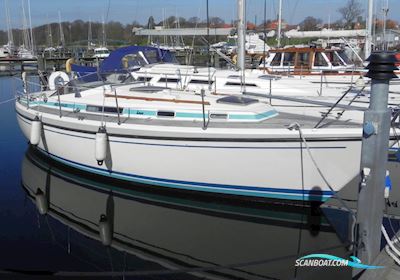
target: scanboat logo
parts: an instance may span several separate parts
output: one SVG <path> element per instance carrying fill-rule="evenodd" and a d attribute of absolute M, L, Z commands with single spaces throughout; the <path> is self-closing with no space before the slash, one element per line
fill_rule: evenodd
<path fill-rule="evenodd" d="M 373 266 L 362 264 L 360 259 L 354 256 L 349 257 L 352 260 L 347 260 L 342 258 L 327 254 L 313 254 L 302 257 L 296 260 L 296 267 L 320 267 L 324 266 L 337 267 L 349 266 L 350 267 L 362 269 L 378 269 L 385 268 L 382 266 Z"/>

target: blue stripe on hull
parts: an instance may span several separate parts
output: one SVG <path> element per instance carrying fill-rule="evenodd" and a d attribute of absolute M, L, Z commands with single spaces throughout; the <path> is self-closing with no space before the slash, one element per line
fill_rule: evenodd
<path fill-rule="evenodd" d="M 194 191 L 199 191 L 235 195 L 267 198 L 287 200 L 326 201 L 334 194 L 330 191 L 323 191 L 317 194 L 312 190 L 292 189 L 270 188 L 254 187 L 231 185 L 214 184 L 198 182 L 190 182 L 148 177 L 112 171 L 108 171 L 103 169 L 85 165 L 62 158 L 38 148 L 41 152 L 62 163 L 87 172 L 109 177 L 143 184 L 160 186 L 164 187 Z"/>

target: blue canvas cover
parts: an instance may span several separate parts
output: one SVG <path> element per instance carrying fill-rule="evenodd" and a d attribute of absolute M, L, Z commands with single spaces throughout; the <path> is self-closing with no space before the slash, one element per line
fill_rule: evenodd
<path fill-rule="evenodd" d="M 144 46 L 130 46 L 126 47 L 120 48 L 110 53 L 110 54 L 101 64 L 99 68 L 94 67 L 82 66 L 73 64 L 71 69 L 76 73 L 80 81 L 87 82 L 99 81 L 104 76 L 111 73 L 124 73 L 128 72 L 124 64 L 123 58 L 132 55 L 132 59 L 126 61 L 130 70 L 138 69 L 144 65 L 158 63 L 176 63 L 176 58 L 170 51 L 154 47 Z"/>
<path fill-rule="evenodd" d="M 84 66 L 75 64 L 71 64 L 71 70 L 77 74 L 78 80 L 85 82 L 91 82 L 98 81 L 100 80 L 99 76 L 97 72 L 97 67 Z"/>

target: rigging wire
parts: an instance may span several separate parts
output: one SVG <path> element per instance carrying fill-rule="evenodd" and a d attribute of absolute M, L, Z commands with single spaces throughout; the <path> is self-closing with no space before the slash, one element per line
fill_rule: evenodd
<path fill-rule="evenodd" d="M 18 97 L 17 95 L 16 97 L 2 101 L 1 100 L 0 105 L 2 105 L 8 103 L 17 99 Z"/>
<path fill-rule="evenodd" d="M 293 19 L 295 14 L 296 13 L 299 1 L 300 0 L 296 0 L 294 7 L 292 10 L 291 14 L 290 19 Z"/>
<path fill-rule="evenodd" d="M 108 0 L 108 3 L 106 11 L 106 15 L 105 22 L 108 22 L 110 8 L 111 0 Z"/>

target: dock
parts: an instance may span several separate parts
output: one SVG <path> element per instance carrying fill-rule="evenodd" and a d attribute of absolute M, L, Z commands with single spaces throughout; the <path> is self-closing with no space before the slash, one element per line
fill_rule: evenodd
<path fill-rule="evenodd" d="M 377 279 L 386 280 L 396 280 L 400 279 L 400 266 L 397 265 L 392 258 L 388 255 L 384 249 L 383 249 L 377 258 L 373 265 L 379 266 L 383 266 L 386 268 L 380 269 L 371 270 L 367 270 L 357 279 L 360 280 L 373 280 Z"/>

